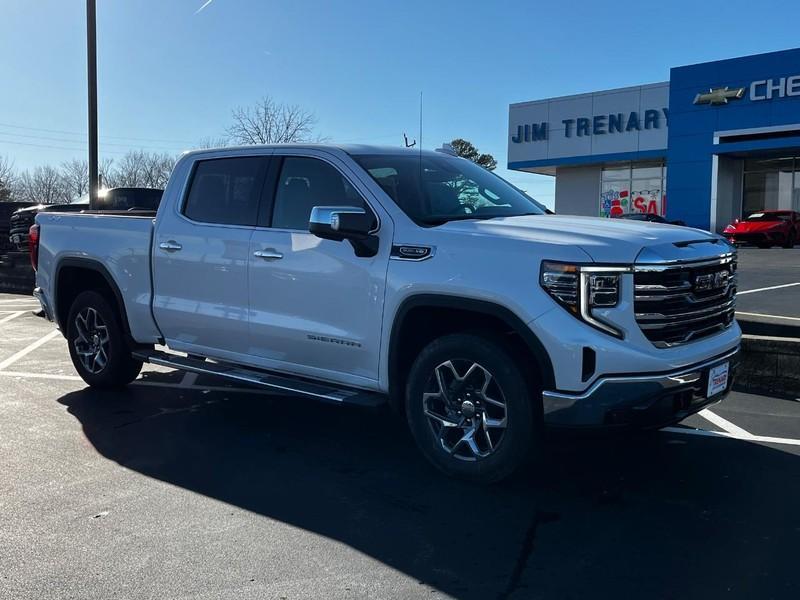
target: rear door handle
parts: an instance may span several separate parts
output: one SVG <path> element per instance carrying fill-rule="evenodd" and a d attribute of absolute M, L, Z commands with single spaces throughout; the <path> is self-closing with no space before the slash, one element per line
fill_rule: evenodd
<path fill-rule="evenodd" d="M 170 252 L 180 251 L 182 249 L 182 245 L 173 240 L 168 240 L 170 241 L 163 242 L 159 244 L 159 248 L 165 251 Z"/>
<path fill-rule="evenodd" d="M 277 260 L 283 258 L 283 254 L 274 249 L 270 248 L 268 249 L 260 250 L 253 253 L 254 256 L 266 260 Z"/>

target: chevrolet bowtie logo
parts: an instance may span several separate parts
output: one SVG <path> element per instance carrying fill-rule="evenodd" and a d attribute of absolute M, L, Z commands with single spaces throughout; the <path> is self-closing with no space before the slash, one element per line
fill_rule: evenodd
<path fill-rule="evenodd" d="M 745 87 L 731 89 L 727 87 L 710 89 L 708 93 L 698 93 L 695 97 L 694 104 L 704 104 L 717 105 L 726 104 L 731 100 L 741 99 L 744 95 L 745 91 Z"/>

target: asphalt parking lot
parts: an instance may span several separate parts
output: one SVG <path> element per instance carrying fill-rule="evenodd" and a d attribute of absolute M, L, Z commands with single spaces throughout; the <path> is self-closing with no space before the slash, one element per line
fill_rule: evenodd
<path fill-rule="evenodd" d="M 750 247 L 741 247 L 738 252 L 739 290 L 737 298 L 737 318 L 746 324 L 744 328 L 753 327 L 749 332 L 770 335 L 779 335 L 781 328 L 800 338 L 800 247 L 789 249 L 778 248 L 762 249 Z"/>
<path fill-rule="evenodd" d="M 800 598 L 796 551 L 800 544 L 800 402 L 739 393 L 672 429 L 630 437 L 578 437 L 552 434 L 538 474 L 531 472 L 498 487 L 478 488 L 442 478 L 420 457 L 403 425 L 383 411 L 363 411 L 226 386 L 219 381 L 147 366 L 138 380 L 121 393 L 90 390 L 74 374 L 63 339 L 48 322 L 31 314 L 32 298 L 0 294 L 0 597 L 5 598 L 531 598 Z"/>

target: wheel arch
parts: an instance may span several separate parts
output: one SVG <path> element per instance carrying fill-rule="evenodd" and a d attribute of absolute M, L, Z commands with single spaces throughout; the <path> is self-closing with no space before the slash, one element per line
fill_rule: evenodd
<path fill-rule="evenodd" d="M 108 299 L 118 311 L 120 324 L 127 339 L 132 339 L 127 313 L 120 289 L 112 275 L 102 263 L 94 259 L 74 257 L 67 257 L 60 260 L 56 266 L 53 287 L 53 295 L 54 317 L 63 334 L 66 336 L 66 322 L 72 302 L 78 293 L 87 289 L 97 289 L 97 282 L 102 282 L 100 287 L 106 290 Z M 61 276 L 77 273 L 84 274 L 66 283 Z M 80 287 L 81 283 L 96 284 L 90 287 Z"/>
<path fill-rule="evenodd" d="M 523 353 L 518 359 L 532 359 L 541 386 L 552 389 L 555 385 L 555 377 L 552 362 L 543 344 L 530 328 L 509 308 L 490 301 L 437 294 L 417 294 L 403 300 L 395 313 L 388 346 L 388 371 L 389 397 L 392 407 L 398 410 L 402 408 L 407 370 L 414 358 L 409 356 L 433 339 L 447 333 L 480 329 L 508 334 L 514 350 Z M 466 317 L 477 316 L 474 323 L 466 323 Z M 421 327 L 424 331 L 411 331 L 411 327 Z"/>

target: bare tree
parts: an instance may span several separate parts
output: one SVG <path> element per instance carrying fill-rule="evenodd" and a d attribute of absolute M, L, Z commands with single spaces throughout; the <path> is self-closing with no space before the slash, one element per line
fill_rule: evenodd
<path fill-rule="evenodd" d="M 159 188 L 163 189 L 166 185 L 173 168 L 176 161 L 175 157 L 167 153 L 152 153 L 145 155 L 143 175 L 145 187 L 155 188 Z"/>
<path fill-rule="evenodd" d="M 114 177 L 115 179 L 114 166 L 114 159 L 106 157 L 100 161 L 99 167 L 100 187 L 107 187 L 105 188 L 115 187 Z"/>
<path fill-rule="evenodd" d="M 252 106 L 235 108 L 232 112 L 233 123 L 226 131 L 232 142 L 236 144 L 262 144 L 304 142 L 312 140 L 313 129 L 317 121 L 313 113 L 307 111 L 299 106 L 275 102 L 272 98 L 266 96 Z"/>
<path fill-rule="evenodd" d="M 146 158 L 144 151 L 130 151 L 121 158 L 113 170 L 113 174 L 110 178 L 109 187 L 144 187 L 144 174 Z"/>
<path fill-rule="evenodd" d="M 74 158 L 61 164 L 61 171 L 64 190 L 68 201 L 78 198 L 88 192 L 89 188 L 88 160 Z"/>
<path fill-rule="evenodd" d="M 0 156 L 0 201 L 7 201 L 11 200 L 13 195 L 12 193 L 16 180 L 16 173 L 13 161 L 7 157 Z"/>
<path fill-rule="evenodd" d="M 21 201 L 34 202 L 47 204 L 62 203 L 67 201 L 68 196 L 65 190 L 62 175 L 57 169 L 49 165 L 35 167 L 34 171 L 27 170 L 21 174 L 14 189 L 15 198 Z"/>
<path fill-rule="evenodd" d="M 167 183 L 176 159 L 173 155 L 166 153 L 152 153 L 141 150 L 127 152 L 117 163 L 109 161 L 101 168 L 105 187 L 140 187 L 163 188 Z"/>
<path fill-rule="evenodd" d="M 205 149 L 223 147 L 230 145 L 230 138 L 223 136 L 207 136 L 202 138 L 197 142 L 196 147 L 198 149 Z"/>

